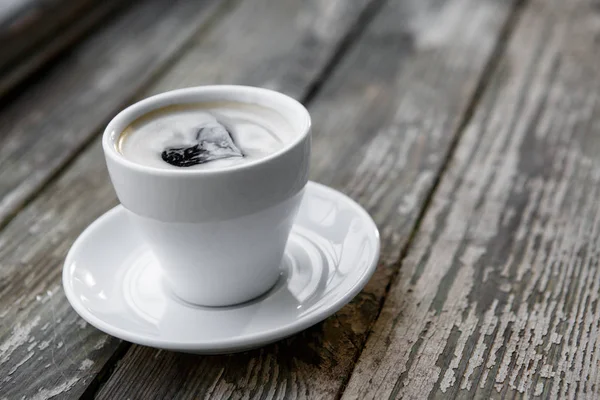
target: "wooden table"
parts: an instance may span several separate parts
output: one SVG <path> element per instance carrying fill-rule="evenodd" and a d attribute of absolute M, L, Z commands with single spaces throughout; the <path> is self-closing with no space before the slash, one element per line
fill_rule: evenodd
<path fill-rule="evenodd" d="M 0 100 L 0 399 L 92 398 L 109 399 L 286 398 L 327 399 L 563 397 L 583 398 L 600 397 L 600 201 L 600 3 L 596 0 L 216 0 L 188 1 L 144 0 L 116 11 L 91 33 Z M 133 345 L 106 335 L 85 323 L 70 307 L 61 288 L 61 264 L 72 242 L 89 223 L 117 203 L 104 164 L 98 135 L 116 111 L 143 97 L 170 89 L 210 83 L 239 83 L 269 87 L 286 93 L 306 103 L 314 119 L 312 179 L 334 187 L 360 202 L 371 214 L 381 230 L 382 252 L 377 271 L 363 292 L 333 317 L 291 338 L 257 350 L 226 356 L 193 356 Z"/>

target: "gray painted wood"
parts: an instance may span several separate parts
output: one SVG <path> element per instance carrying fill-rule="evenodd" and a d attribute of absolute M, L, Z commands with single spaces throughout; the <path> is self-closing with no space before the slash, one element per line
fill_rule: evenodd
<path fill-rule="evenodd" d="M 153 94 L 184 87 L 208 84 L 239 84 L 260 86 L 275 89 L 295 98 L 303 98 L 319 80 L 325 69 L 350 30 L 356 29 L 356 24 L 364 10 L 380 2 L 380 0 L 361 0 L 349 2 L 344 0 L 313 0 L 302 2 L 287 0 L 243 0 L 235 10 L 223 17 L 223 22 L 197 37 L 178 62 L 149 88 L 145 95 Z"/>
<path fill-rule="evenodd" d="M 0 71 L 4 71 L 18 60 L 61 30 L 93 9 L 99 3 L 95 0 L 29 0 L 25 1 L 5 0 L 0 6 L 0 42 L 2 46 L 0 50 Z"/>
<path fill-rule="evenodd" d="M 104 126 L 113 114 L 131 101 L 133 95 L 176 55 L 182 46 L 216 10 L 219 2 L 221 8 L 229 3 L 204 0 L 191 2 L 182 0 L 176 1 L 146 0 L 129 9 L 123 15 L 106 21 L 106 27 L 78 45 L 35 82 L 5 104 L 0 111 L 0 217 L 0 227 L 16 212 L 84 145 Z"/>
<path fill-rule="evenodd" d="M 0 16 L 0 42 L 3 46 L 0 50 L 0 96 L 4 96 L 37 71 L 75 43 L 81 40 L 89 31 L 98 26 L 100 21 L 112 17 L 111 13 L 125 5 L 125 1 L 111 0 L 81 2 L 72 0 L 57 0 L 53 2 L 34 1 L 30 2 L 19 2 L 23 7 L 17 9 L 7 10 L 5 14 Z M 0 5 L 0 14 L 3 6 Z"/>
<path fill-rule="evenodd" d="M 74 165 L 63 178 L 54 183 L 44 194 L 21 212 L 0 234 L 0 399 L 19 399 L 23 396 L 28 399 L 67 398 L 76 398 L 85 390 L 119 346 L 119 341 L 89 326 L 75 314 L 65 298 L 61 283 L 62 264 L 65 256 L 77 233 L 84 229 L 104 209 L 116 204 L 114 192 L 107 182 L 104 163 L 99 146 L 95 146 L 94 156 Z M 94 208 L 90 203 L 99 205 Z"/>
<path fill-rule="evenodd" d="M 600 394 L 599 286 L 598 239 L 599 235 L 600 141 L 600 43 L 598 39 L 599 10 L 593 1 L 566 2 L 535 0 L 527 7 L 487 90 L 464 134 L 393 286 L 345 393 L 344 399 L 425 398 L 598 398 Z"/>
<path fill-rule="evenodd" d="M 25 207 L 0 233 L 0 319 L 0 378 L 0 399 L 23 395 L 42 398 L 58 395 L 69 398 L 78 397 L 91 384 L 97 386 L 96 375 L 106 373 L 105 367 L 113 364 L 111 357 L 118 353 L 119 342 L 84 324 L 70 308 L 60 286 L 62 263 L 68 249 L 79 233 L 100 214 L 117 203 L 104 167 L 99 144 L 95 142 L 76 162 L 43 190 L 40 196 Z M 318 78 L 347 31 L 351 28 L 368 3 L 354 1 L 350 6 L 323 1 L 306 2 L 262 0 L 233 10 L 198 34 L 186 49 L 190 52 L 180 60 L 192 68 L 194 75 L 187 78 L 191 84 L 202 79 L 215 82 L 224 79 L 245 83 L 261 84 L 257 65 L 270 57 L 280 65 L 302 63 L 303 69 L 290 75 L 290 69 L 280 69 L 262 77 L 273 85 L 292 94 L 306 92 Z M 245 49 L 249 27 L 256 25 L 266 14 L 278 22 L 254 31 L 253 41 L 264 44 L 269 50 L 248 52 L 246 62 L 232 63 L 232 59 Z M 174 76 L 181 77 L 181 67 L 168 70 L 157 85 L 166 85 Z M 197 63 L 198 54 L 208 54 L 217 42 L 220 49 L 211 55 L 210 63 Z M 20 156 L 32 157 L 31 150 L 13 147 Z M 157 90 L 158 86 L 154 86 L 140 95 L 146 96 Z M 319 33 L 323 26 L 332 29 L 328 34 Z M 274 35 L 281 37 L 281 42 L 269 39 Z M 74 152 L 77 148 L 71 147 L 64 151 Z"/>
<path fill-rule="evenodd" d="M 163 399 L 228 398 L 336 398 L 346 383 L 372 324 L 376 317 L 386 288 L 397 267 L 398 256 L 406 242 L 449 147 L 455 132 L 511 8 L 511 3 L 479 0 L 441 2 L 416 0 L 391 2 L 384 7 L 309 106 L 314 122 L 315 133 L 312 178 L 337 188 L 355 198 L 373 215 L 382 233 L 382 254 L 377 272 L 364 291 L 349 305 L 325 321 L 291 338 L 257 350 L 235 355 L 203 357 L 156 350 L 139 346 L 132 346 L 98 394 L 99 399 L 126 398 Z"/>

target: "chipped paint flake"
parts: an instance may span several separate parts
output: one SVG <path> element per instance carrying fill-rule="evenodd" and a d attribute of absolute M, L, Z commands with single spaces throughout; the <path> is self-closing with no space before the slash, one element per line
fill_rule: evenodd
<path fill-rule="evenodd" d="M 34 319 L 24 324 L 17 324 L 12 330 L 11 334 L 0 346 L 0 365 L 8 361 L 15 350 L 20 346 L 26 343 L 30 340 L 29 334 L 38 324 L 41 318 L 40 316 L 36 316 Z"/>
<path fill-rule="evenodd" d="M 78 369 L 81 371 L 85 371 L 92 367 L 94 363 L 93 361 L 89 359 L 84 359 Z"/>
<path fill-rule="evenodd" d="M 49 389 L 42 388 L 34 395 L 29 400 L 45 400 L 61 395 L 65 394 L 78 382 L 79 378 L 70 378 L 61 384 Z"/>

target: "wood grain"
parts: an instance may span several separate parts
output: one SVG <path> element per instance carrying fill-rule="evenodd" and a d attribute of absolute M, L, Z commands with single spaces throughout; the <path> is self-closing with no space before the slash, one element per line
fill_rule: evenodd
<path fill-rule="evenodd" d="M 104 162 L 98 145 L 93 156 L 77 164 L 66 175 L 51 186 L 44 195 L 21 212 L 18 216 L 0 235 L 0 399 L 46 399 L 54 396 L 76 398 L 82 393 L 118 348 L 119 341 L 89 326 L 74 313 L 64 296 L 61 283 L 61 269 L 66 253 L 75 237 L 75 233 L 84 229 L 94 215 L 98 216 L 102 210 L 116 204 L 114 193 L 107 183 Z M 92 200 L 99 208 L 88 206 Z"/>
<path fill-rule="evenodd" d="M 70 0 L 56 0 L 51 7 L 41 7 L 41 1 L 34 1 L 35 5 L 30 8 L 24 3 L 25 10 L 14 10 L 14 18 L 0 23 L 0 42 L 2 46 L 0 53 L 0 96 L 5 96 L 12 90 L 16 90 L 17 86 L 56 57 L 75 43 L 83 39 L 88 32 L 99 25 L 100 21 L 111 17 L 111 13 L 126 4 L 118 0 L 93 1 L 91 5 Z M 52 25 L 42 23 L 42 21 L 51 21 Z"/>
<path fill-rule="evenodd" d="M 66 172 L 44 189 L 41 195 L 21 211 L 0 233 L 0 381 L 0 399 L 24 395 L 43 398 L 59 395 L 63 397 L 78 397 L 103 368 L 118 349 L 119 342 L 86 325 L 69 306 L 60 287 L 60 277 L 63 260 L 69 247 L 80 232 L 99 215 L 117 202 L 107 176 L 99 144 L 95 142 Z M 181 82 L 185 85 L 203 80 L 216 82 L 222 79 L 259 84 L 256 67 L 269 56 L 276 60 L 278 66 L 302 63 L 302 71 L 291 73 L 289 69 L 276 69 L 266 76 L 279 87 L 287 87 L 290 93 L 305 93 L 318 78 L 347 31 L 351 28 L 368 3 L 355 1 L 349 6 L 340 3 L 330 10 L 330 1 L 308 2 L 261 0 L 232 10 L 233 15 L 215 21 L 211 29 L 200 34 L 188 47 L 190 54 L 180 61 L 191 67 L 194 75 Z M 269 48 L 261 53 L 251 52 L 247 54 L 247 62 L 231 63 L 232 59 L 245 51 L 247 30 L 266 16 L 278 23 L 254 31 L 253 40 Z M 163 85 L 182 75 L 180 66 L 167 72 L 157 85 Z M 197 63 L 198 55 L 212 52 L 210 62 Z M 328 36 L 318 33 L 322 25 L 332 30 Z M 273 35 L 282 39 L 278 46 L 270 39 Z M 159 88 L 154 86 L 141 95 L 146 96 Z M 33 156 L 28 149 L 20 149 L 27 156 Z M 220 50 L 210 50 L 216 44 Z M 170 28 L 160 27 L 168 33 Z M 137 64 L 137 58 L 130 61 Z"/>
<path fill-rule="evenodd" d="M 144 95 L 154 94 L 178 88 L 207 84 L 240 84 L 260 86 L 278 90 L 296 98 L 303 98 L 319 80 L 336 52 L 351 30 L 360 29 L 356 26 L 363 11 L 372 9 L 380 0 L 362 0 L 349 2 L 344 0 L 310 0 L 298 5 L 298 1 L 257 0 L 242 1 L 238 8 L 224 17 L 222 22 L 205 34 L 199 35 L 192 41 L 186 52 L 170 70 L 156 81 Z"/>
<path fill-rule="evenodd" d="M 365 341 L 366 335 L 377 314 L 386 287 L 395 269 L 400 250 L 406 242 L 452 140 L 453 135 L 469 101 L 512 5 L 505 2 L 460 0 L 441 3 L 433 1 L 393 1 L 383 7 L 356 44 L 327 81 L 309 106 L 314 121 L 313 178 L 348 193 L 366 207 L 375 219 L 382 232 L 382 254 L 378 270 L 366 289 L 349 305 L 325 321 L 291 338 L 257 350 L 235 355 L 206 357 L 180 354 L 133 345 L 98 394 L 99 399 L 126 398 L 160 399 L 233 398 L 336 398 L 344 386 Z"/>
<path fill-rule="evenodd" d="M 599 33 L 600 9 L 592 1 L 556 2 L 538 0 L 528 6 L 482 100 L 464 134 L 393 286 L 345 393 L 343 399 L 424 398 L 598 398 L 600 394 L 599 288 L 600 278 L 598 243 L 599 222 L 598 191 L 600 184 L 599 138 L 600 50 Z"/>
<path fill-rule="evenodd" d="M 3 46 L 0 50 L 0 71 L 3 72 L 20 58 L 67 26 L 94 9 L 98 4 L 97 0 L 36 0 L 22 1 L 6 0 L 0 7 L 0 42 Z"/>
<path fill-rule="evenodd" d="M 131 100 L 132 96 L 178 53 L 182 46 L 216 10 L 218 1 L 179 1 L 147 0 L 130 9 L 118 18 L 109 21 L 104 29 L 78 45 L 35 82 L 5 104 L 0 111 L 0 216 L 0 227 L 43 185 L 95 135 L 112 115 Z"/>

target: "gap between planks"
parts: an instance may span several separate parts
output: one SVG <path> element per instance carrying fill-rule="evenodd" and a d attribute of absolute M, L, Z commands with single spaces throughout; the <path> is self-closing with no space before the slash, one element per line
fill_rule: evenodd
<path fill-rule="evenodd" d="M 307 90 L 301 101 L 305 105 L 309 105 L 317 95 L 324 84 L 351 48 L 364 33 L 372 21 L 379 11 L 389 0 L 378 0 L 369 3 L 359 16 L 357 20 L 344 36 L 330 58 L 325 65 L 320 73 Z"/>

